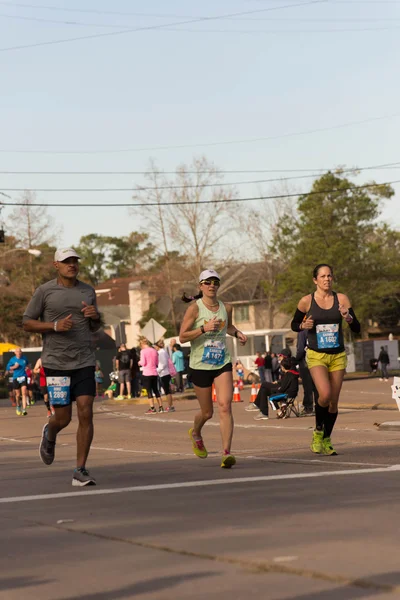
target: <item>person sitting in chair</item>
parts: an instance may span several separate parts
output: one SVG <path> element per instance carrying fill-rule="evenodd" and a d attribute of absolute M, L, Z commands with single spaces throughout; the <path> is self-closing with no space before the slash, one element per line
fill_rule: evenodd
<path fill-rule="evenodd" d="M 249 411 L 258 410 L 259 414 L 255 416 L 255 420 L 268 420 L 269 404 L 269 397 L 279 394 L 286 394 L 288 398 L 294 398 L 298 395 L 299 382 L 298 384 L 299 372 L 297 371 L 295 358 L 282 358 L 280 365 L 283 375 L 280 381 L 276 383 L 265 382 L 262 385 L 253 404 L 245 409 Z M 279 409 L 279 401 L 274 401 L 274 406 Z"/>

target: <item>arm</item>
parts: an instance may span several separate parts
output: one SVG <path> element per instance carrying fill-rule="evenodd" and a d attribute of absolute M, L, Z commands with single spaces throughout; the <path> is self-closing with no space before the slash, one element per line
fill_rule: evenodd
<path fill-rule="evenodd" d="M 86 318 L 90 319 L 89 323 L 90 331 L 95 332 L 101 328 L 103 324 L 101 320 L 101 316 L 98 310 L 96 296 L 95 292 L 93 289 L 92 294 L 91 305 L 86 304 L 86 302 L 82 301 L 82 307 L 81 311 Z"/>
<path fill-rule="evenodd" d="M 349 325 L 351 330 L 355 333 L 360 333 L 361 327 L 359 322 L 351 306 L 349 298 L 343 294 L 338 294 L 339 308 L 340 312 L 342 316 Z"/>
<path fill-rule="evenodd" d="M 40 370 L 42 366 L 41 358 L 40 357 L 37 361 L 33 370 L 34 373 L 40 373 Z"/>
<path fill-rule="evenodd" d="M 146 356 L 143 348 L 140 353 L 140 358 L 139 365 L 143 367 L 145 367 L 147 365 Z"/>
<path fill-rule="evenodd" d="M 66 318 L 52 322 L 44 322 L 40 320 L 42 314 L 44 309 L 44 299 L 42 290 L 39 287 L 34 293 L 30 302 L 29 303 L 23 316 L 23 327 L 24 331 L 35 333 L 46 333 L 51 331 L 60 332 L 67 331 L 73 327 L 72 314 L 68 315 Z"/>
<path fill-rule="evenodd" d="M 196 329 L 192 329 L 195 321 L 198 316 L 198 307 L 196 303 L 190 306 L 189 306 L 184 316 L 180 330 L 179 337 L 180 342 L 183 343 L 192 341 L 203 335 L 203 331 L 211 331 L 210 322 L 203 326 Z M 174 359 L 172 354 L 172 359 L 175 365 Z"/>
<path fill-rule="evenodd" d="M 163 369 L 168 367 L 168 359 L 166 351 L 165 352 L 161 352 L 158 356 L 159 357 L 158 366 L 158 370 L 160 373 Z"/>
<path fill-rule="evenodd" d="M 299 303 L 291 323 L 291 329 L 296 332 L 298 332 L 304 329 L 312 329 L 314 325 L 314 322 L 311 315 L 305 320 L 306 314 L 310 309 L 311 303 L 311 295 L 303 296 L 299 302 Z"/>
<path fill-rule="evenodd" d="M 240 331 L 234 326 L 232 322 L 232 318 L 233 310 L 231 305 L 227 304 L 226 303 L 225 307 L 227 311 L 228 318 L 227 333 L 232 336 L 236 337 L 241 345 L 245 345 L 247 341 L 247 336 Z"/>

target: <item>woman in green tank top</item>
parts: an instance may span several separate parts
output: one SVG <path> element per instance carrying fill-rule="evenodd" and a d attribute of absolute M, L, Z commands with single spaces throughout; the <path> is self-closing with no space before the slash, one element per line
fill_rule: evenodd
<path fill-rule="evenodd" d="M 195 416 L 194 425 L 189 431 L 194 453 L 200 458 L 206 458 L 208 454 L 203 442 L 201 431 L 204 425 L 213 415 L 212 388 L 214 383 L 219 408 L 220 424 L 223 447 L 222 468 L 230 468 L 236 463 L 236 459 L 231 453 L 231 446 L 233 431 L 233 419 L 231 406 L 233 397 L 232 363 L 226 344 L 226 334 L 236 337 L 243 346 L 248 338 L 232 324 L 232 307 L 218 300 L 217 295 L 220 284 L 220 276 L 213 270 L 207 270 L 202 272 L 199 278 L 200 294 L 195 297 L 188 298 L 184 295 L 182 299 L 187 302 L 197 300 L 194 304 L 189 307 L 185 314 L 180 331 L 180 343 L 191 342 L 191 348 L 189 372 L 200 406 L 200 412 Z"/>

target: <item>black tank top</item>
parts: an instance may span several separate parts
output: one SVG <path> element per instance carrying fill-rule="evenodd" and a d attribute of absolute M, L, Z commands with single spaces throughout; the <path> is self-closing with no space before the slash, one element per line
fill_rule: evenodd
<path fill-rule="evenodd" d="M 339 303 L 337 294 L 333 291 L 333 306 L 329 309 L 324 309 L 319 306 L 315 300 L 313 292 L 310 309 L 307 313 L 307 317 L 311 315 L 314 321 L 314 328 L 308 331 L 308 347 L 316 352 L 330 354 L 338 354 L 345 350 L 343 337 L 342 324 L 342 317 L 339 310 Z"/>

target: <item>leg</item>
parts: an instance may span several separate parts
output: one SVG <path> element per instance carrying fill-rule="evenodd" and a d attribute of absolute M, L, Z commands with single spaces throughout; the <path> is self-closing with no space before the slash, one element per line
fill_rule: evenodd
<path fill-rule="evenodd" d="M 72 404 L 66 406 L 54 406 L 54 415 L 50 418 L 48 422 L 47 435 L 47 439 L 52 442 L 55 442 L 57 434 L 69 424 L 71 420 L 72 412 Z"/>
<path fill-rule="evenodd" d="M 313 382 L 311 377 L 310 372 L 307 367 L 300 367 L 300 375 L 302 380 L 304 397 L 303 398 L 303 405 L 306 412 L 312 412 L 313 408 Z"/>
<path fill-rule="evenodd" d="M 149 379 L 151 379 L 151 385 L 152 391 L 156 397 L 158 404 L 161 409 L 162 405 L 162 401 L 158 385 L 158 378 L 157 376 L 153 376 Z"/>
<path fill-rule="evenodd" d="M 25 386 L 21 386 L 22 402 L 22 408 L 24 412 L 26 410 L 27 402 L 27 387 Z"/>
<path fill-rule="evenodd" d="M 234 423 L 232 412 L 233 386 L 233 379 L 232 372 L 228 371 L 220 374 L 214 381 L 216 391 L 219 410 L 220 426 L 224 452 L 230 454 Z"/>
<path fill-rule="evenodd" d="M 16 406 L 19 408 L 21 408 L 21 391 L 19 388 L 15 388 L 14 390 L 15 396 Z"/>
<path fill-rule="evenodd" d="M 154 408 L 154 404 L 153 395 L 151 387 L 150 377 L 148 376 L 143 376 L 143 387 L 146 389 L 148 397 L 150 408 Z"/>
<path fill-rule="evenodd" d="M 85 467 L 91 444 L 93 437 L 94 428 L 93 425 L 93 403 L 94 399 L 93 396 L 84 395 L 86 396 L 78 396 L 76 399 L 78 422 L 77 439 L 77 468 L 81 467 Z"/>
<path fill-rule="evenodd" d="M 200 412 L 196 414 L 194 419 L 193 434 L 194 439 L 201 439 L 201 432 L 204 425 L 208 420 L 212 418 L 213 414 L 212 391 L 212 387 L 203 388 L 203 387 L 194 386 L 195 391 L 200 407 Z"/>

